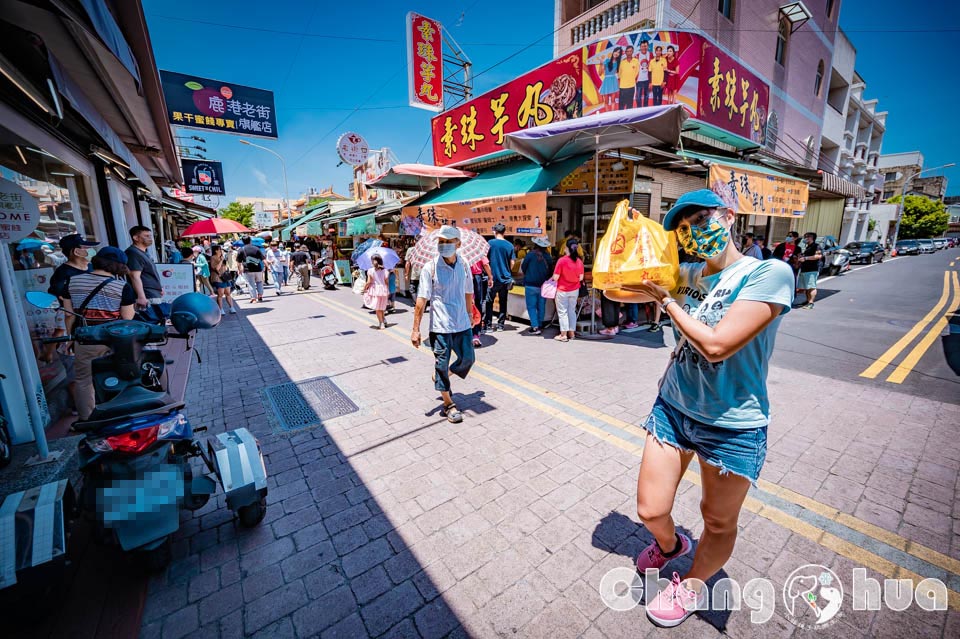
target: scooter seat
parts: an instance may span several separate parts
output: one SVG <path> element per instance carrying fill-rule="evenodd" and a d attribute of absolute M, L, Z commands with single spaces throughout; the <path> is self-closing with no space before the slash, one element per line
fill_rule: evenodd
<path fill-rule="evenodd" d="M 114 398 L 97 406 L 86 422 L 100 422 L 114 418 L 128 416 L 146 411 L 162 409 L 173 401 L 168 394 L 163 392 L 151 391 L 139 386 L 130 386 L 122 391 Z M 84 422 L 78 422 L 75 427 L 79 430 L 83 430 Z"/>

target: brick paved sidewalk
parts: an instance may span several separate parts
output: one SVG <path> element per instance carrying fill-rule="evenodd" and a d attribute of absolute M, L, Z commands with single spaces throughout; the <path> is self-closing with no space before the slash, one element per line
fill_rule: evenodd
<path fill-rule="evenodd" d="M 509 331 L 491 336 L 498 343 L 480 350 L 476 375 L 453 386 L 466 421 L 454 427 L 435 414 L 438 402 L 429 379 L 433 359 L 402 342 L 409 335 L 410 313 L 390 316 L 401 326 L 383 333 L 368 329 L 356 296 L 342 292 L 267 298 L 197 340 L 203 360 L 191 373 L 188 413 L 192 422 L 216 432 L 245 425 L 261 439 L 270 476 L 269 510 L 265 521 L 253 531 L 237 527 L 220 499 L 186 518 L 175 542 L 175 563 L 151 582 L 141 637 L 263 637 L 464 636 L 584 637 L 705 636 L 806 636 L 786 619 L 781 601 L 773 620 L 762 626 L 750 625 L 749 610 L 693 618 L 674 631 L 654 629 L 640 607 L 626 613 L 606 609 L 597 592 L 601 577 L 613 567 L 628 566 L 650 538 L 635 519 L 635 483 L 639 458 L 628 427 L 646 413 L 669 350 L 631 337 L 612 342 L 559 344 Z M 774 413 L 764 491 L 757 492 L 740 519 L 741 537 L 724 573 L 742 584 L 757 576 L 771 577 L 778 589 L 792 569 L 813 561 L 848 577 L 858 558 L 881 570 L 897 558 L 909 571 L 930 571 L 960 557 L 956 481 L 960 461 L 959 408 L 774 368 L 770 375 Z M 329 375 L 360 409 L 309 431 L 275 435 L 259 390 L 270 385 Z M 957 612 L 853 612 L 846 601 L 844 616 L 818 636 L 959 636 Z M 695 537 L 701 532 L 696 475 L 682 483 L 674 514 L 679 525 Z M 882 531 L 897 533 L 936 552 L 922 560 L 891 535 L 881 544 Z"/>

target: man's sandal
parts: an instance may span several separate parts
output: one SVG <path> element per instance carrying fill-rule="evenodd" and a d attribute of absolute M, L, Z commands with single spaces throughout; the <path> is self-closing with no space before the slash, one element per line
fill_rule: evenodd
<path fill-rule="evenodd" d="M 446 417 L 447 421 L 454 424 L 463 422 L 463 414 L 458 409 L 455 404 L 450 404 L 442 407 L 440 411 L 441 416 Z"/>

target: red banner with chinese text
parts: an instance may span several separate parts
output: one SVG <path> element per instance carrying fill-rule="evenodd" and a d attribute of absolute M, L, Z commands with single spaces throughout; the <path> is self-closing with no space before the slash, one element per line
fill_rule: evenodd
<path fill-rule="evenodd" d="M 445 224 L 449 224 L 470 229 L 482 235 L 493 235 L 493 226 L 499 222 L 505 225 L 507 235 L 526 236 L 544 236 L 546 232 L 547 217 L 546 210 L 546 191 L 485 198 L 466 201 L 403 207 L 401 222 L 402 234 L 415 236 L 424 231 L 433 230 Z"/>
<path fill-rule="evenodd" d="M 697 113 L 696 118 L 759 144 L 764 144 L 766 122 L 769 105 L 769 88 L 767 84 L 748 71 L 737 61 L 705 40 L 702 45 Z"/>
<path fill-rule="evenodd" d="M 436 111 L 443 111 L 443 69 L 441 23 L 410 11 L 407 16 L 407 41 L 409 102 L 411 106 Z"/>
<path fill-rule="evenodd" d="M 581 115 L 580 86 L 582 78 L 582 58 L 579 50 L 527 73 L 510 82 L 437 116 L 432 119 L 432 137 L 434 162 L 436 166 L 446 166 L 459 163 L 502 150 L 505 135 L 522 129 L 577 117 Z"/>

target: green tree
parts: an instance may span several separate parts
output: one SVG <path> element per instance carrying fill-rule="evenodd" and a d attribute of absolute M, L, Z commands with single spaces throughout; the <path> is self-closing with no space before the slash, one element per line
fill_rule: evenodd
<path fill-rule="evenodd" d="M 942 236 L 949 226 L 949 215 L 943 202 L 918 195 L 909 195 L 905 197 L 898 238 L 903 239 L 931 238 Z M 901 200 L 900 195 L 887 200 L 888 203 L 899 204 Z"/>
<path fill-rule="evenodd" d="M 252 204 L 241 204 L 234 201 L 224 208 L 219 209 L 220 217 L 236 221 L 248 227 L 252 225 L 254 217 L 254 208 Z"/>

